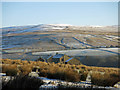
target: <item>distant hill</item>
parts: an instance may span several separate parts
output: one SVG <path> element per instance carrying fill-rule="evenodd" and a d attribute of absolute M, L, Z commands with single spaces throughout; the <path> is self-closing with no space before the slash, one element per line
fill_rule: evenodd
<path fill-rule="evenodd" d="M 110 31 L 114 32 L 118 31 L 118 26 L 117 25 L 109 26 L 100 26 L 98 25 L 94 26 L 96 25 L 84 26 L 78 26 L 66 24 L 40 24 L 36 25 L 32 25 L 18 26 L 5 27 L 1 28 L 3 31 L 3 32 L 8 31 L 13 31 L 15 33 L 22 33 L 17 31 L 24 31 L 25 29 L 25 32 L 29 32 L 40 31 L 44 30 L 45 31 L 60 30 L 66 29 L 67 27 L 67 29 L 76 30 L 84 30 L 91 31 L 92 30 L 97 31 L 101 31 L 105 32 L 106 31 L 110 32 Z"/>

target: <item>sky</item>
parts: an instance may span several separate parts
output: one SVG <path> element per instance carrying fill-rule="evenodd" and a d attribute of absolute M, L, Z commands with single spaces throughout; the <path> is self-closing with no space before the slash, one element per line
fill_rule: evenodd
<path fill-rule="evenodd" d="M 116 2 L 2 2 L 2 27 L 16 26 L 29 25 L 46 24 L 62 24 L 79 25 L 100 25 L 104 26 L 113 25 L 117 25 L 118 23 L 118 3 Z"/>

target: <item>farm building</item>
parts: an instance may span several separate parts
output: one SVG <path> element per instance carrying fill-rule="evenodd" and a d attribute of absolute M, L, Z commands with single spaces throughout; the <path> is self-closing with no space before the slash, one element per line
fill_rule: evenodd
<path fill-rule="evenodd" d="M 37 61 L 50 62 L 50 63 L 54 62 L 55 63 L 59 63 L 70 64 L 74 64 L 78 65 L 81 64 L 79 60 L 75 59 L 74 57 L 70 57 L 64 54 L 57 54 L 53 56 L 48 56 L 45 61 L 45 58 L 41 59 L 43 58 L 39 58 Z"/>
<path fill-rule="evenodd" d="M 58 63 L 66 63 L 64 62 L 70 58 L 66 55 L 62 54 L 57 54 L 53 56 L 51 60 L 51 62 Z"/>

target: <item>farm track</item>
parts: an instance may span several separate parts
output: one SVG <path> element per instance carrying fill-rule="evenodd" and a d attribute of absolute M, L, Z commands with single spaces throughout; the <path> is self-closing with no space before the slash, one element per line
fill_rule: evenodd
<path fill-rule="evenodd" d="M 92 46 L 92 45 L 85 43 L 74 37 L 72 37 L 73 39 L 77 41 L 81 44 L 89 46 L 93 47 Z"/>

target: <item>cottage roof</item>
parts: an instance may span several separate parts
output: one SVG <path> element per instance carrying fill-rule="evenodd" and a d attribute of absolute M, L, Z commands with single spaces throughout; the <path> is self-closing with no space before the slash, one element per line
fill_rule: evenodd
<path fill-rule="evenodd" d="M 63 54 L 57 54 L 51 58 L 60 58 L 65 55 Z"/>

